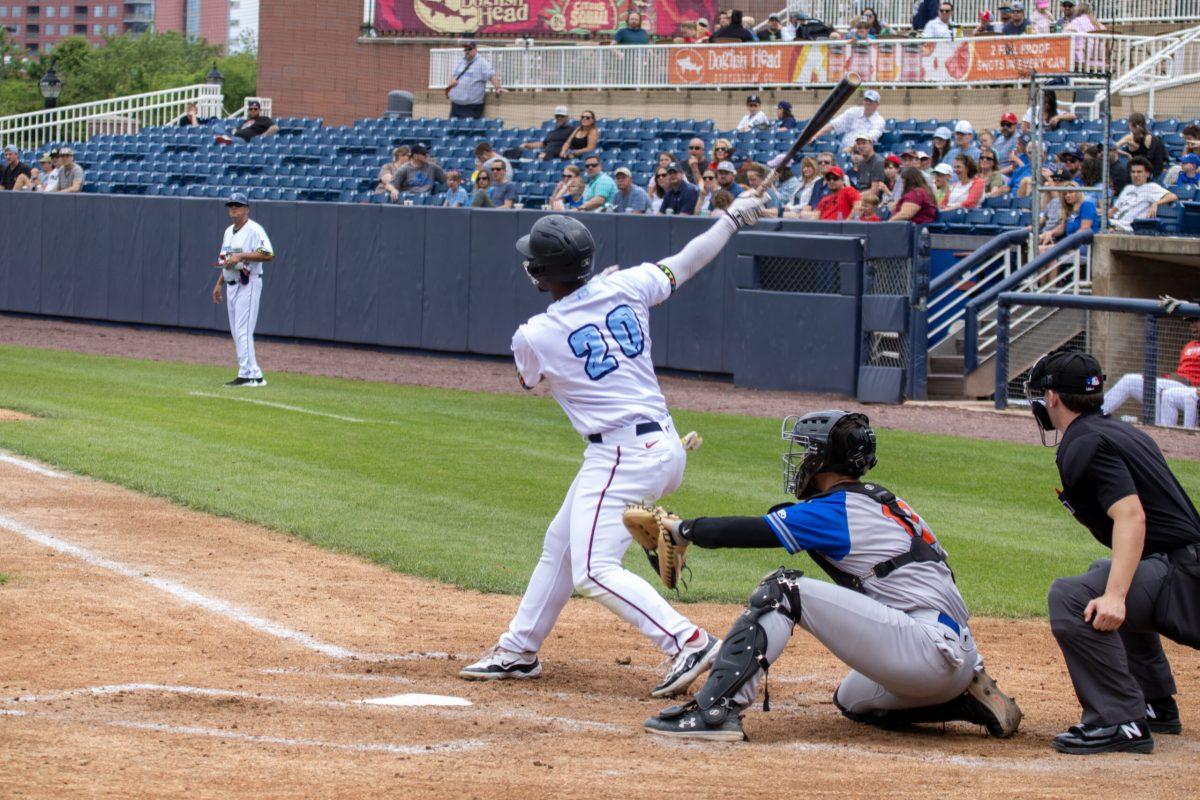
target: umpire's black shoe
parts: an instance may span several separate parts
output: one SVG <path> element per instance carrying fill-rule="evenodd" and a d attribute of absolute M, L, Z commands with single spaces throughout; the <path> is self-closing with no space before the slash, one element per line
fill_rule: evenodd
<path fill-rule="evenodd" d="M 256 385 L 257 383 L 256 379 L 242 377 L 238 377 L 225 383 L 224 386 L 232 388 L 252 385 Z"/>
<path fill-rule="evenodd" d="M 1182 724 L 1177 703 L 1172 696 L 1147 701 L 1146 712 L 1146 721 L 1151 732 L 1176 735 L 1182 733 Z"/>
<path fill-rule="evenodd" d="M 1070 727 L 1068 731 L 1055 737 L 1053 745 L 1056 750 L 1066 754 L 1085 755 L 1116 752 L 1151 753 L 1155 745 L 1148 726 L 1145 721 L 1137 720 L 1110 726 L 1087 725 L 1082 723 Z"/>

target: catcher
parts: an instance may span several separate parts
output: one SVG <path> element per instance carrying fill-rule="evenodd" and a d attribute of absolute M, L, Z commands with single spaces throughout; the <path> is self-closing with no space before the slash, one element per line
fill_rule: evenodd
<path fill-rule="evenodd" d="M 766 576 L 749 597 L 748 608 L 732 625 L 703 685 L 688 704 L 667 708 L 644 724 L 648 731 L 665 736 L 718 740 L 744 740 L 740 713 L 751 704 L 798 622 L 852 669 L 835 691 L 832 702 L 852 721 L 892 729 L 919 723 L 965 721 L 984 726 L 992 737 L 1013 736 L 1022 716 L 1015 702 L 1002 693 L 986 672 L 967 623 L 969 615 L 937 538 L 914 510 L 883 487 L 859 480 L 876 464 L 876 440 L 866 415 L 825 410 L 783 420 L 785 488 L 802 502 L 774 507 L 766 516 L 686 519 L 630 509 L 626 520 L 643 546 L 659 538 L 659 565 L 669 556 L 668 577 L 681 567 L 686 546 L 784 548 L 792 555 L 805 550 L 833 579 L 836 585 L 803 577 L 802 571 L 782 568 Z M 764 710 L 769 710 L 769 694 L 764 689 Z"/>

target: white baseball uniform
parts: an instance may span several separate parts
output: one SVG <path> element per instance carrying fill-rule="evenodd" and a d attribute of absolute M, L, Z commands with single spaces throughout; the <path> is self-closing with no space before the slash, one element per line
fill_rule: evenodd
<path fill-rule="evenodd" d="M 240 378 L 261 379 L 263 374 L 256 360 L 253 338 L 261 299 L 263 270 L 261 262 L 244 262 L 239 268 L 222 270 L 230 328 L 236 347 Z M 251 252 L 267 254 L 273 254 L 272 245 L 263 227 L 252 220 L 248 220 L 239 230 L 232 225 L 225 230 L 220 255 Z M 242 283 L 242 265 L 249 273 L 247 283 Z"/>

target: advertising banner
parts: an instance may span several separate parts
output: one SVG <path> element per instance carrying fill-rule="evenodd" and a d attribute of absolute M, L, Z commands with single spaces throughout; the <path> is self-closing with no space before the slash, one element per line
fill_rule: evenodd
<path fill-rule="evenodd" d="M 642 27 L 652 36 L 669 38 L 677 33 L 682 21 L 705 17 L 714 21 L 717 11 L 717 0 L 657 0 L 648 4 L 625 0 L 376 0 L 375 26 L 379 31 L 400 33 L 469 35 L 486 34 L 563 35 L 612 34 L 622 25 L 628 10 L 642 10 L 644 17 Z"/>

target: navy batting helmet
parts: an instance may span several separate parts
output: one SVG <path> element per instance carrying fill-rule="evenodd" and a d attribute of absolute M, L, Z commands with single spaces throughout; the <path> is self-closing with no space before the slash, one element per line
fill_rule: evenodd
<path fill-rule="evenodd" d="M 802 416 L 788 416 L 783 422 L 782 437 L 787 444 L 783 457 L 785 469 L 785 491 L 802 500 L 816 493 L 816 488 L 809 485 L 813 476 L 821 472 L 835 472 L 853 477 L 860 477 L 876 465 L 876 438 L 866 415 L 835 410 L 810 412 Z"/>
<path fill-rule="evenodd" d="M 591 276 L 594 250 L 594 241 L 587 227 L 577 220 L 561 215 L 548 215 L 540 218 L 533 224 L 530 233 L 517 240 L 516 249 L 524 258 L 523 266 L 535 286 L 544 290 L 549 282 L 567 283 L 586 280 Z"/>

